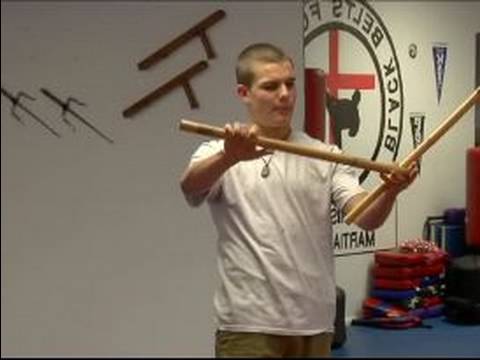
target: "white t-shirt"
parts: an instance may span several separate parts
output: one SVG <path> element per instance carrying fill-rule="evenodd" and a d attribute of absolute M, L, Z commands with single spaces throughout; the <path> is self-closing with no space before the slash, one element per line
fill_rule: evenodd
<path fill-rule="evenodd" d="M 352 167 L 321 160 L 275 151 L 269 164 L 270 174 L 265 179 L 260 175 L 269 155 L 264 158 L 240 162 L 226 171 L 209 192 L 199 197 L 186 197 L 191 206 L 198 206 L 206 198 L 218 233 L 218 268 L 220 280 L 214 299 L 217 327 L 222 330 L 249 332 L 260 332 L 282 335 L 310 335 L 333 330 L 335 314 L 335 282 L 330 211 L 331 198 L 340 209 L 353 196 L 365 190 L 359 186 L 357 177 Z M 223 140 L 213 140 L 202 143 L 192 157 L 192 161 L 201 160 L 223 150 Z M 323 150 L 339 152 L 339 147 L 325 144 L 301 132 L 292 132 L 289 141 L 317 147 Z"/>

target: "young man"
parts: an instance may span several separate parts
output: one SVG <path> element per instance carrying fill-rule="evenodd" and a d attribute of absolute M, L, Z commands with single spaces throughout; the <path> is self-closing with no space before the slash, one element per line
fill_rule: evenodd
<path fill-rule="evenodd" d="M 181 179 L 181 188 L 189 204 L 196 206 L 207 200 L 218 234 L 218 265 L 220 282 L 214 301 L 218 329 L 216 335 L 216 356 L 264 356 L 275 357 L 298 356 L 328 356 L 334 328 L 335 306 L 335 286 L 330 207 L 331 200 L 346 213 L 368 193 L 359 185 L 353 170 L 347 166 L 259 148 L 254 141 L 258 135 L 314 146 L 326 150 L 340 152 L 338 147 L 325 144 L 301 132 L 292 130 L 291 121 L 296 99 L 294 63 L 282 50 L 270 44 L 259 43 L 249 46 L 240 53 L 236 67 L 237 93 L 247 110 L 249 119 L 243 124 L 225 124 L 226 139 L 205 141 L 194 154 Z M 360 227 L 371 230 L 381 225 L 388 215 L 398 193 L 409 185 L 417 174 L 415 167 L 408 176 L 393 174 L 389 189 L 364 214 L 357 222 Z"/>

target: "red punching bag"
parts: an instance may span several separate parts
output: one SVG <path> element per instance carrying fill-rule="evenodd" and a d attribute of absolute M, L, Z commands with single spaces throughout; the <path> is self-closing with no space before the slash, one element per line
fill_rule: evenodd
<path fill-rule="evenodd" d="M 325 141 L 325 136 L 326 132 L 325 129 L 326 91 L 326 77 L 324 72 L 320 69 L 306 68 L 305 73 L 305 132 L 312 137 Z"/>
<path fill-rule="evenodd" d="M 467 232 L 466 241 L 469 247 L 480 249 L 480 147 L 472 147 L 467 150 L 467 197 L 466 201 L 467 205 L 466 214 L 466 228 Z"/>

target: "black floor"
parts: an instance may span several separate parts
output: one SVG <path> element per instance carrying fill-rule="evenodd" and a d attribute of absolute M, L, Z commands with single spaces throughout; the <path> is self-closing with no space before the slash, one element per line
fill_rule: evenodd
<path fill-rule="evenodd" d="M 399 330 L 383 329 L 360 326 L 347 326 L 347 339 L 341 347 L 333 350 L 332 357 L 432 357 L 480 357 L 480 325 L 456 325 L 446 321 L 444 317 L 438 317 L 424 320 L 425 324 L 433 326 L 430 328 L 412 328 Z"/>

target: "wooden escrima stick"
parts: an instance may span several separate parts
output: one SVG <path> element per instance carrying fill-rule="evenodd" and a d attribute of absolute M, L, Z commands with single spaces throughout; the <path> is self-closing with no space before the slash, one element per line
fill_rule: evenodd
<path fill-rule="evenodd" d="M 138 63 L 138 67 L 141 71 L 149 68 L 162 59 L 165 58 L 192 39 L 197 36 L 199 36 L 207 54 L 208 59 L 212 59 L 216 57 L 216 55 L 206 33 L 207 29 L 225 17 L 226 15 L 225 10 L 218 10 L 213 13 L 177 37 L 161 48 Z"/>
<path fill-rule="evenodd" d="M 389 173 L 394 171 L 407 172 L 404 168 L 392 163 L 383 163 L 377 162 L 367 159 L 344 154 L 334 153 L 318 149 L 314 147 L 266 137 L 258 136 L 255 144 L 263 147 L 303 156 L 339 163 L 350 165 L 356 167 L 384 173 Z M 193 133 L 220 138 L 225 138 L 225 132 L 223 128 L 209 125 L 184 119 L 182 119 L 179 126 L 181 130 Z"/>
<path fill-rule="evenodd" d="M 201 60 L 184 71 L 145 96 L 133 104 L 123 111 L 123 117 L 131 117 L 158 99 L 179 86 L 183 87 L 189 101 L 191 108 L 198 108 L 198 102 L 190 85 L 190 79 L 208 67 L 208 62 L 204 60 Z"/>
<path fill-rule="evenodd" d="M 429 149 L 474 105 L 480 103 L 480 87 L 478 87 L 459 107 L 436 128 L 430 136 L 423 141 L 400 163 L 400 167 L 406 169 L 413 163 L 419 159 Z M 386 183 L 383 183 L 378 186 L 354 208 L 348 213 L 344 219 L 345 223 L 350 224 L 371 204 L 387 189 Z"/>

